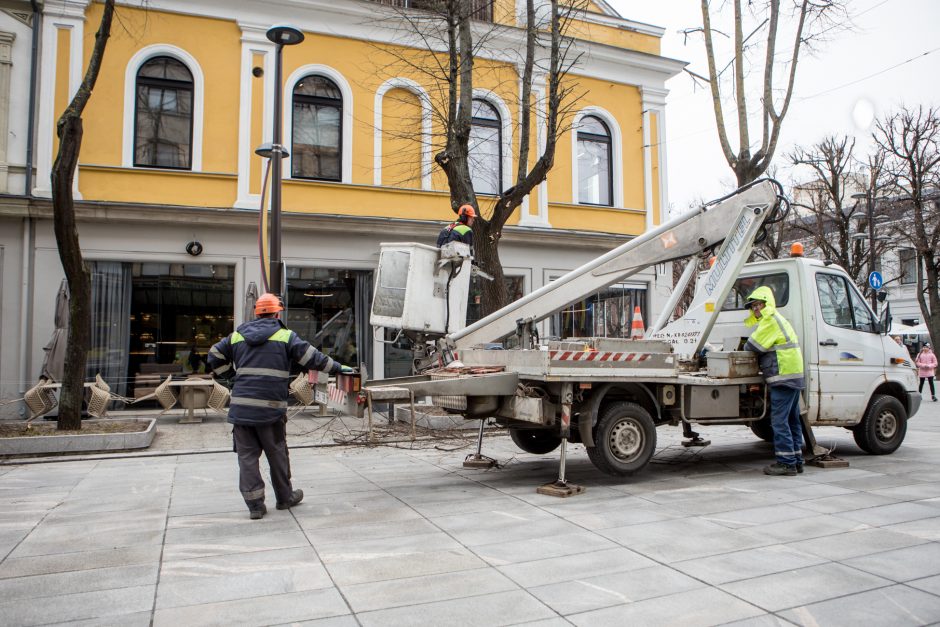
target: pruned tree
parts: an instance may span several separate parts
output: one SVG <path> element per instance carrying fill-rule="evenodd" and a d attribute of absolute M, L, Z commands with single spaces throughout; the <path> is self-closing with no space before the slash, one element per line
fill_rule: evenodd
<path fill-rule="evenodd" d="M 721 150 L 740 187 L 760 177 L 772 162 L 778 143 L 782 126 L 789 110 L 801 54 L 845 21 L 847 16 L 843 0 L 783 0 L 783 8 L 780 0 L 734 0 L 730 3 L 701 0 L 702 28 L 687 29 L 686 33 L 701 32 L 704 39 L 708 69 L 707 77 L 696 76 L 709 84 Z M 719 68 L 719 47 L 716 43 L 716 34 L 730 39 L 730 60 Z M 715 26 L 715 21 L 727 16 L 726 4 L 732 4 L 730 36 Z M 737 130 L 737 147 L 732 145 L 731 134 Z M 759 133 L 752 133 L 752 127 L 759 129 Z M 726 110 L 727 101 L 732 106 Z"/>
<path fill-rule="evenodd" d="M 940 110 L 935 107 L 904 107 L 878 121 L 873 136 L 877 145 L 884 153 L 883 174 L 893 185 L 893 194 L 903 206 L 905 215 L 897 234 L 909 243 L 916 253 L 918 274 L 916 282 L 918 302 L 932 339 L 940 339 Z"/>
<path fill-rule="evenodd" d="M 51 174 L 51 182 L 55 235 L 60 259 L 69 287 L 69 329 L 65 358 L 57 428 L 61 430 L 81 429 L 81 411 L 84 389 L 83 385 L 90 340 L 91 322 L 91 274 L 83 259 L 76 222 L 73 191 L 74 177 L 82 143 L 83 131 L 82 114 L 93 92 L 110 35 L 114 11 L 114 0 L 105 0 L 101 20 L 95 36 L 95 41 L 84 77 L 72 100 L 57 121 L 56 129 L 59 145 Z"/>
<path fill-rule="evenodd" d="M 508 28 L 479 20 L 494 9 L 491 2 L 476 0 L 425 0 L 412 4 L 421 10 L 398 9 L 399 28 L 407 29 L 406 46 L 382 48 L 396 59 L 396 72 L 404 67 L 406 73 L 421 77 L 436 127 L 433 160 L 445 176 L 454 213 L 463 204 L 473 205 L 478 216 L 473 227 L 475 254 L 478 265 L 495 279 L 484 282 L 481 298 L 484 316 L 508 303 L 498 249 L 505 224 L 535 187 L 545 180 L 554 163 L 557 140 L 566 130 L 575 100 L 573 83 L 565 80 L 577 57 L 571 50 L 572 40 L 565 35 L 571 17 L 580 10 L 575 3 L 562 5 L 556 0 L 544 5 L 527 0 L 521 33 L 524 48 L 513 64 L 519 69 L 510 79 L 499 80 L 496 60 L 515 53 L 490 44 L 494 36 L 506 34 Z M 517 93 L 519 114 L 512 143 L 517 166 L 510 186 L 506 189 L 497 181 L 494 197 L 486 197 L 484 205 L 474 188 L 471 142 L 474 88 L 483 72 L 506 87 L 506 93 Z M 545 132 L 535 133 L 540 123 Z"/>

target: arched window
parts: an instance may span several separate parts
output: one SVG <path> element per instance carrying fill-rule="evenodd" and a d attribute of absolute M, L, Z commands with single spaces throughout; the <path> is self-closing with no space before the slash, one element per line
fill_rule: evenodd
<path fill-rule="evenodd" d="M 136 93 L 134 166 L 192 169 L 193 109 L 193 77 L 187 66 L 177 59 L 166 56 L 157 56 L 146 61 L 137 72 Z"/>
<path fill-rule="evenodd" d="M 311 75 L 300 80 L 295 86 L 293 92 L 292 140 L 291 160 L 293 177 L 324 180 L 340 181 L 342 173 L 342 95 L 337 85 L 329 79 L 319 75 Z"/>
<path fill-rule="evenodd" d="M 578 201 L 583 204 L 590 204 L 612 206 L 612 173 L 611 134 L 606 124 L 597 117 L 589 115 L 582 118 L 578 127 L 577 136 L 578 180 Z"/>
<path fill-rule="evenodd" d="M 480 194 L 499 194 L 501 189 L 502 173 L 502 152 L 501 121 L 498 111 L 490 104 L 483 100 L 474 99 L 472 102 L 471 129 L 469 141 L 469 159 L 470 173 L 474 191 Z"/>

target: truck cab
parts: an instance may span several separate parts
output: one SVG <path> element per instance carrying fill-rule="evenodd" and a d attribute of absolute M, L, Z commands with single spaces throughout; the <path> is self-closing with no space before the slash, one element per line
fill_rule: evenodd
<path fill-rule="evenodd" d="M 867 419 L 872 432 L 859 443 L 862 448 L 873 453 L 891 452 L 900 444 L 907 419 L 918 411 L 921 398 L 916 389 L 916 373 L 908 352 L 886 335 L 881 322 L 842 268 L 827 262 L 801 257 L 752 263 L 745 266 L 724 303 L 709 339 L 711 346 L 726 347 L 749 335 L 752 330 L 743 325 L 748 312 L 744 307 L 746 296 L 761 285 L 771 287 L 776 298 L 778 311 L 790 321 L 798 335 L 804 359 L 804 371 L 807 375 L 807 386 L 804 398 L 808 421 L 814 425 L 844 426 L 855 431 L 872 411 L 876 414 Z"/>

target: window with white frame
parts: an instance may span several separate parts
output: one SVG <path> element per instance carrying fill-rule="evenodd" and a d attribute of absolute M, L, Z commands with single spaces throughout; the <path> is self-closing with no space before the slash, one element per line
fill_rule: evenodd
<path fill-rule="evenodd" d="M 608 206 L 613 206 L 612 144 L 610 129 L 598 116 L 586 115 L 580 121 L 577 132 L 578 188 L 578 203 Z"/>
<path fill-rule="evenodd" d="M 291 155 L 292 177 L 336 181 L 342 180 L 342 131 L 343 99 L 339 88 L 331 79 L 317 75 L 310 75 L 298 81 L 293 90 L 292 145 Z"/>
<path fill-rule="evenodd" d="M 146 61 L 137 72 L 136 87 L 134 166 L 191 169 L 192 164 L 193 110 L 193 75 L 181 61 L 169 56 L 157 56 Z"/>
<path fill-rule="evenodd" d="M 469 168 L 474 191 L 479 194 L 490 194 L 497 195 L 501 192 L 502 169 L 502 136 L 500 116 L 496 108 L 484 100 L 473 99 L 472 106 L 471 128 L 469 142 Z"/>
<path fill-rule="evenodd" d="M 907 248 L 899 251 L 900 276 L 902 285 L 912 285 L 917 283 L 918 273 L 916 249 Z"/>

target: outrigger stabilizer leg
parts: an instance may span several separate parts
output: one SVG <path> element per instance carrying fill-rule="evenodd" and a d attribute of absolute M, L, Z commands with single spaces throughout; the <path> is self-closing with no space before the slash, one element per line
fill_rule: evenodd
<path fill-rule="evenodd" d="M 566 450 L 570 428 L 570 421 L 573 396 L 573 386 L 569 382 L 562 386 L 561 400 L 562 398 L 561 429 L 562 433 L 558 479 L 554 482 L 542 485 L 537 488 L 537 493 L 549 496 L 564 498 L 579 494 L 585 491 L 583 486 L 568 483 L 565 476 L 566 466 Z"/>
<path fill-rule="evenodd" d="M 480 426 L 478 434 L 477 449 L 475 453 L 467 455 L 462 465 L 466 468 L 487 469 L 498 465 L 497 460 L 481 454 L 484 430 L 486 419 L 480 419 Z"/>
<path fill-rule="evenodd" d="M 688 421 L 684 420 L 682 422 L 684 440 L 682 442 L 683 447 L 703 447 L 711 444 L 710 440 L 703 439 L 698 433 L 692 430 L 691 425 Z"/>

